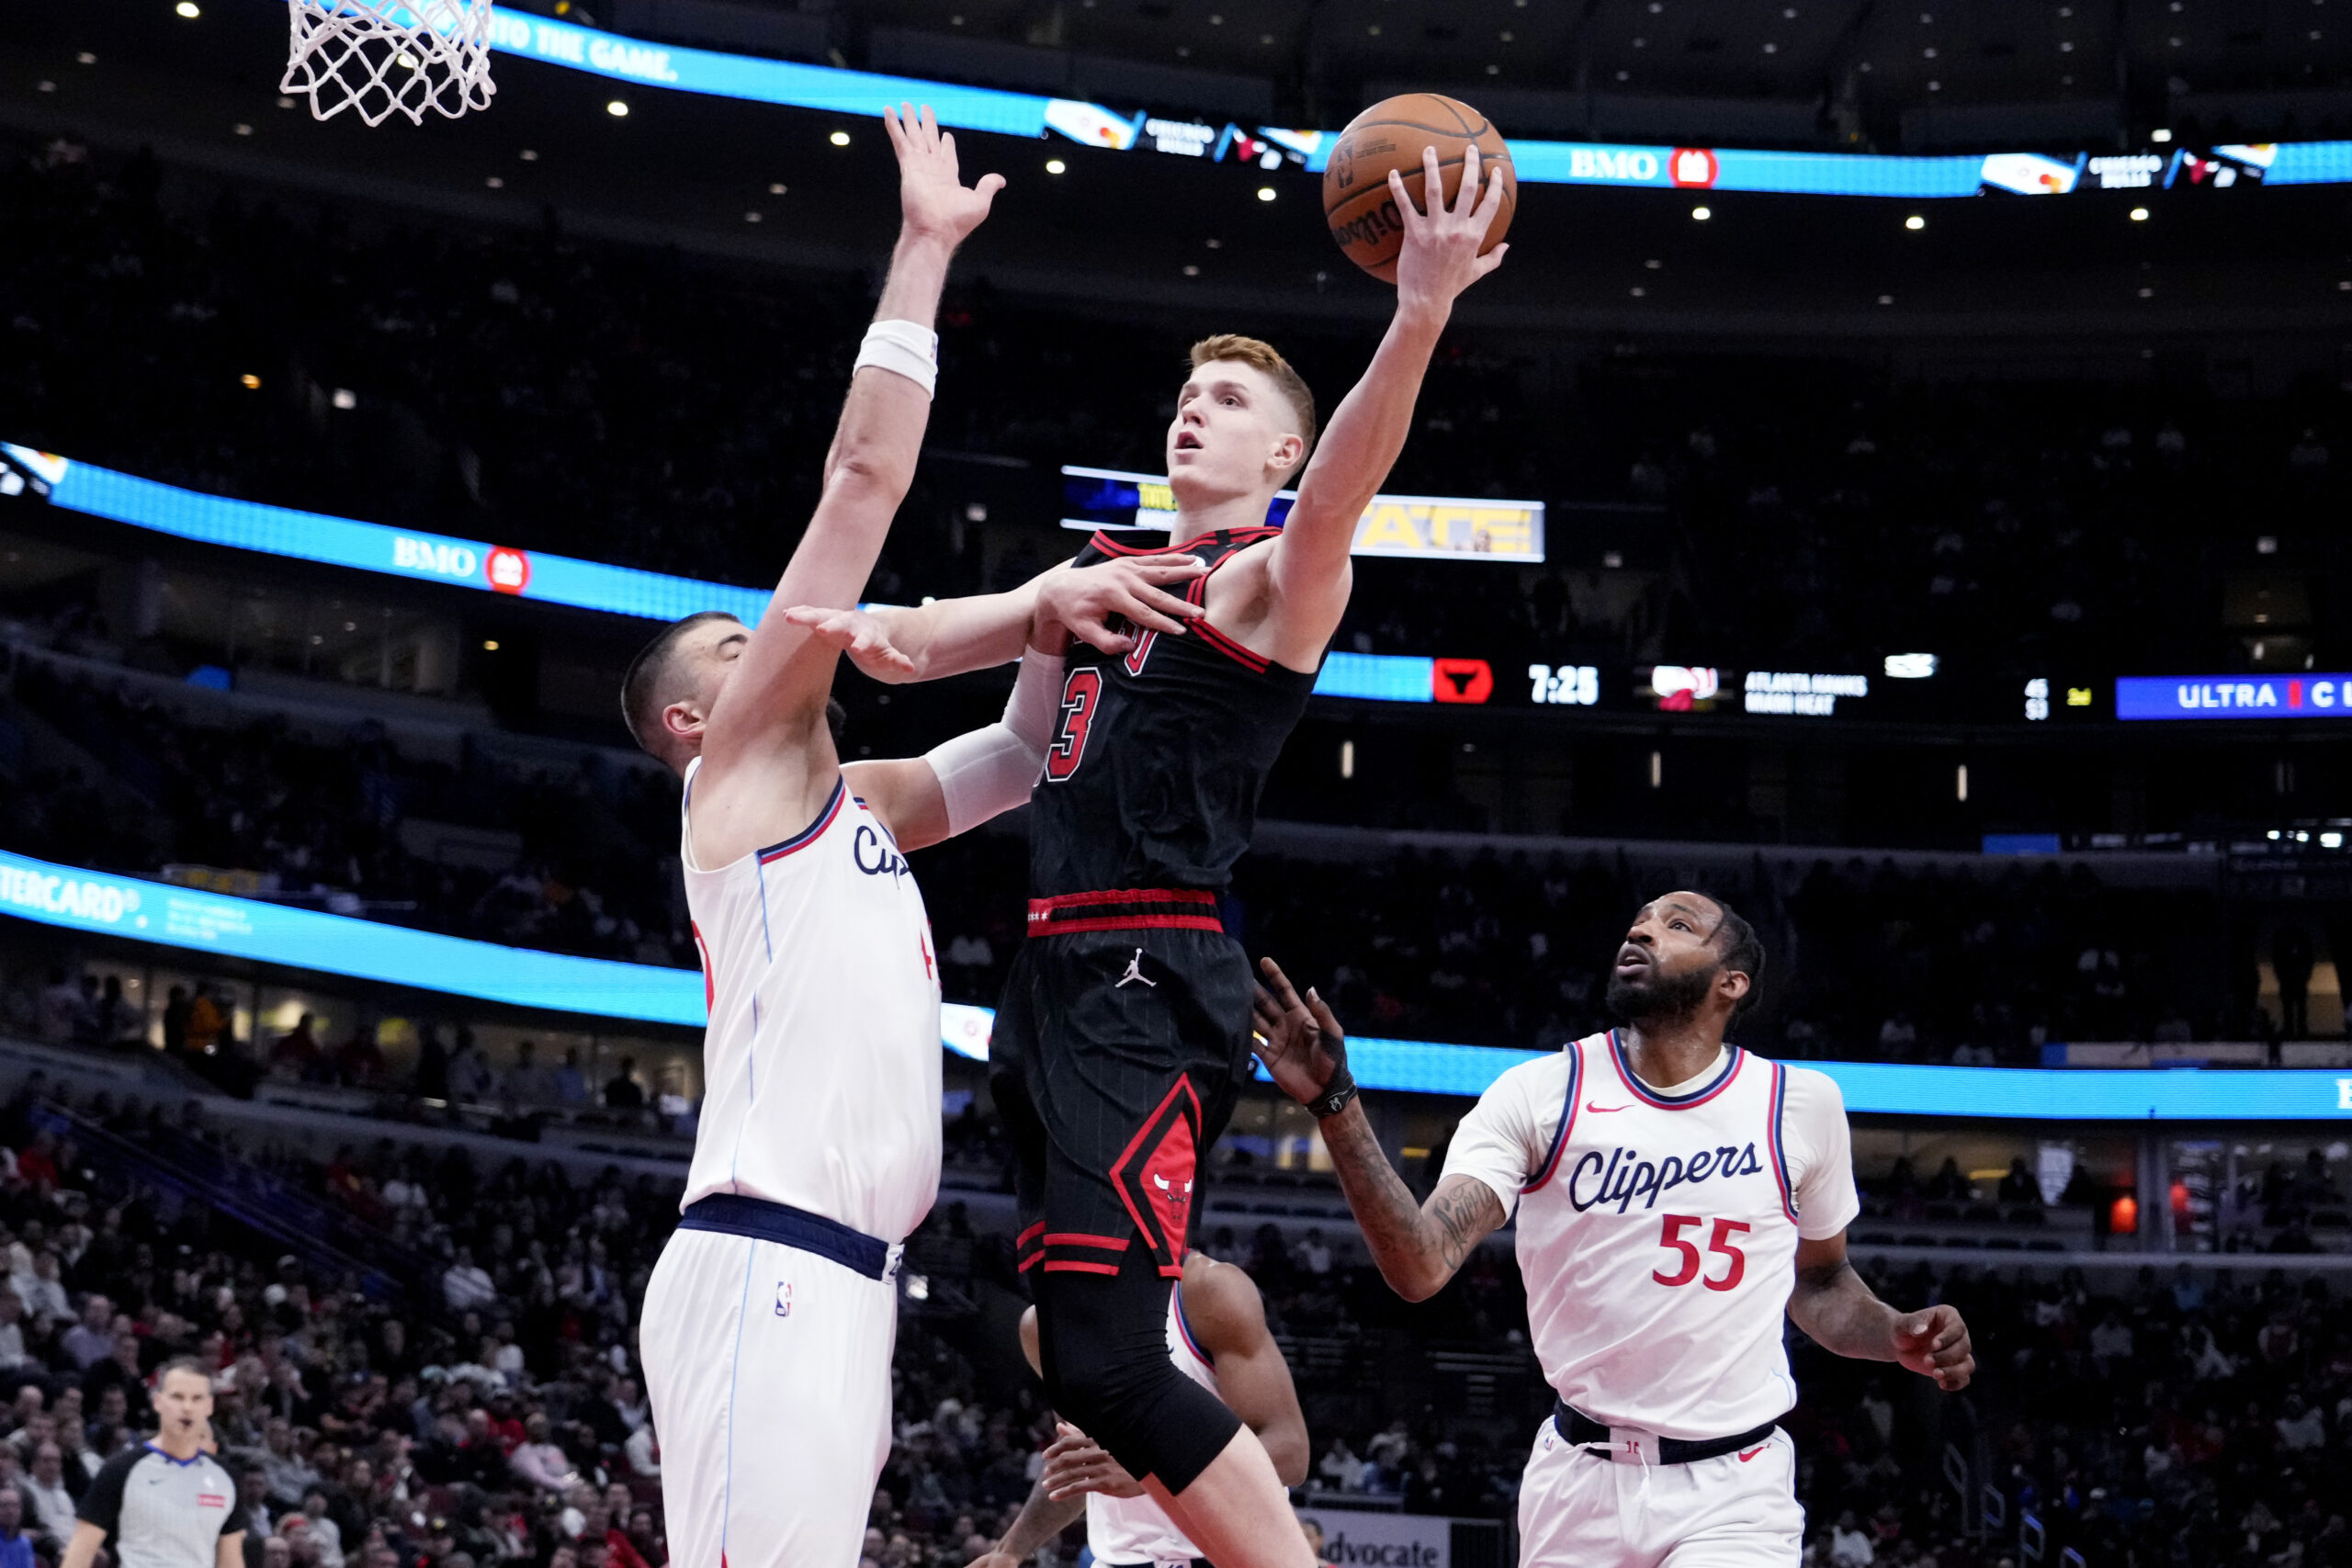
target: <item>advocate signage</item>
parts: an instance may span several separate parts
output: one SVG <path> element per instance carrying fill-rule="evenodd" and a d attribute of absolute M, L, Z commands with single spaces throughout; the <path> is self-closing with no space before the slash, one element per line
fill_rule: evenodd
<path fill-rule="evenodd" d="M 2122 720 L 2201 720 L 2335 718 L 2352 716 L 2352 673 L 2306 673 L 2290 675 L 2252 675 L 2119 678 L 2116 684 L 2116 716 Z"/>
<path fill-rule="evenodd" d="M 1344 1568 L 1450 1568 L 1453 1522 L 1449 1517 L 1310 1507 L 1298 1509 L 1300 1520 L 1316 1524 L 1324 1532 L 1323 1562 Z"/>

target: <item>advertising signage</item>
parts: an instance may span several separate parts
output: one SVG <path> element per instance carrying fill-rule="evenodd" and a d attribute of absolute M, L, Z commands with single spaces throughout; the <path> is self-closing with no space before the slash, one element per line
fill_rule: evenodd
<path fill-rule="evenodd" d="M 2124 720 L 2284 720 L 2352 717 L 2352 673 L 2303 673 L 2290 675 L 2242 675 L 2120 678 L 2116 683 L 2116 717 Z"/>
<path fill-rule="evenodd" d="M 1199 121 L 1129 107 L 662 44 L 502 7 L 491 18 L 487 41 L 497 52 L 620 83 L 869 118 L 901 101 L 929 104 L 941 125 L 1028 138 L 1057 137 L 1086 147 L 1121 152 L 1142 151 L 1266 170 L 1323 171 L 1338 139 L 1334 131 Z M 2175 144 L 2132 152 L 2020 152 L 1922 156 L 1510 140 L 1510 148 L 1521 183 L 1644 187 L 1670 192 L 1721 191 L 1916 198 L 1963 197 L 1998 193 L 2042 197 L 2103 190 L 2224 188 L 2352 181 L 2352 141 L 2222 144 L 2195 150 Z"/>
<path fill-rule="evenodd" d="M 1544 505 L 1542 502 L 1377 494 L 1358 521 L 1351 553 L 1367 557 L 1462 559 L 1516 564 L 1541 563 L 1544 558 Z M 1064 528 L 1088 530 L 1099 527 L 1172 530 L 1176 523 L 1176 505 L 1166 477 L 1077 466 L 1063 467 Z M 1282 526 L 1296 496 L 1295 491 L 1280 491 L 1268 512 L 1268 525 Z"/>

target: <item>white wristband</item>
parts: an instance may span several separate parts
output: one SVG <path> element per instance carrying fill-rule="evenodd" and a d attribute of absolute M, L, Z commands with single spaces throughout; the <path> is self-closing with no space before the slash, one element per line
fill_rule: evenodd
<path fill-rule="evenodd" d="M 937 371 L 937 333 L 916 322 L 900 320 L 880 320 L 869 326 L 854 366 L 854 371 L 872 365 L 912 380 L 922 388 L 927 396 L 934 394 Z"/>
<path fill-rule="evenodd" d="M 940 784 L 951 836 L 960 834 L 1009 809 L 1026 803 L 1043 768 L 1046 748 L 1058 715 L 1064 658 L 1030 649 L 1024 653 L 1014 690 L 1000 722 L 954 738 L 931 750 L 925 757 Z"/>

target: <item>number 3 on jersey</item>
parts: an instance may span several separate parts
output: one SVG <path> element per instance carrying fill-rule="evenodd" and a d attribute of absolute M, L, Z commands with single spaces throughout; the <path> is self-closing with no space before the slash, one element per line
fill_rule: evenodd
<path fill-rule="evenodd" d="M 1081 668 L 1069 671 L 1061 701 L 1061 718 L 1057 734 L 1046 754 L 1046 773 L 1051 783 L 1069 779 L 1080 766 L 1102 686 L 1102 671 L 1091 668 Z"/>

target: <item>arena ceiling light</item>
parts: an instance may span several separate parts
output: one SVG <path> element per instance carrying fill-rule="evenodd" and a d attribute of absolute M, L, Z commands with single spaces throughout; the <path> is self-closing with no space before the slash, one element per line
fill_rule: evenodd
<path fill-rule="evenodd" d="M 1277 193 L 1272 186 L 1261 186 L 1257 192 L 1257 198 L 1261 202 L 1273 202 L 1277 197 Z"/>
<path fill-rule="evenodd" d="M 174 8 L 176 15 L 185 19 L 198 19 L 201 14 L 200 7 L 192 0 L 179 0 Z"/>
<path fill-rule="evenodd" d="M 2129 215 L 2132 220 L 2137 222 L 2144 222 L 2151 217 L 2150 209 L 2144 207 L 2139 207 L 2132 209 Z"/>
<path fill-rule="evenodd" d="M 1060 175 L 1066 172 L 1067 164 L 1062 159 L 1055 158 L 1046 161 L 1045 169 L 1047 174 L 1053 175 Z"/>
<path fill-rule="evenodd" d="M 630 111 L 628 104 L 625 100 L 615 99 L 608 101 L 605 107 L 608 115 L 616 118 L 626 118 Z"/>
<path fill-rule="evenodd" d="M 1905 219 L 1905 226 L 1906 230 L 1916 231 L 1923 230 L 1926 226 L 1926 220 L 1923 215 L 1914 213 Z"/>
<path fill-rule="evenodd" d="M 1690 215 L 1693 220 L 1707 221 L 1713 217 L 1712 209 L 1708 206 L 1702 205 L 1692 208 Z"/>
<path fill-rule="evenodd" d="M 851 138 L 849 133 L 842 130 L 835 130 L 829 135 L 829 142 L 835 147 L 847 147 L 850 143 Z"/>

